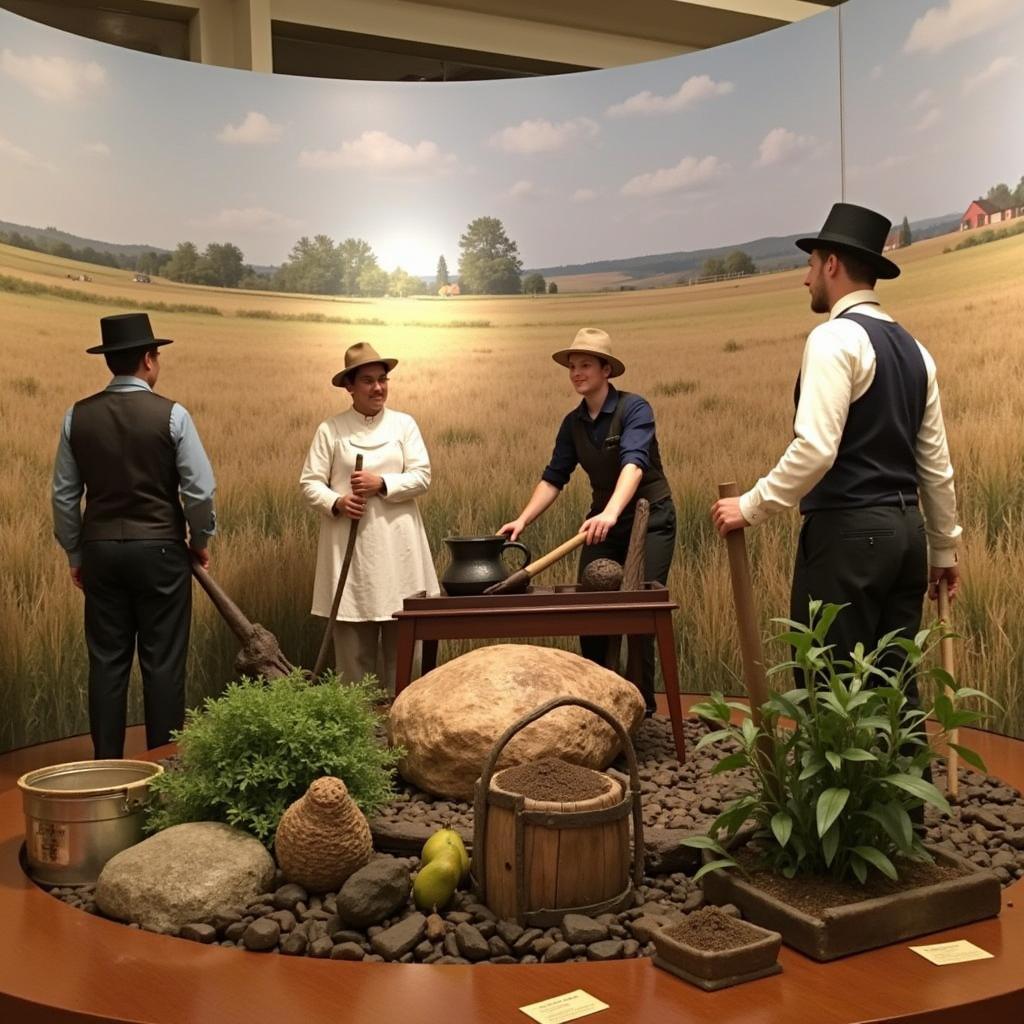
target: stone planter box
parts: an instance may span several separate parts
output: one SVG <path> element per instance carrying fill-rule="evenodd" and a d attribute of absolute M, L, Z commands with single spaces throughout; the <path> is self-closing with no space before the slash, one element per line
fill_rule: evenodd
<path fill-rule="evenodd" d="M 826 961 L 995 916 L 1000 913 L 1001 889 L 997 876 L 958 856 L 936 848 L 929 848 L 937 863 L 967 869 L 967 874 L 949 880 L 826 910 L 819 918 L 808 915 L 751 884 L 735 871 L 715 870 L 702 878 L 707 901 L 720 905 L 730 903 L 740 908 L 745 918 L 763 927 L 778 931 L 787 945 L 818 961 Z"/>
<path fill-rule="evenodd" d="M 730 950 L 710 951 L 696 948 L 670 936 L 664 928 L 652 936 L 657 951 L 654 961 L 655 965 L 707 991 L 713 991 L 781 972 L 782 968 L 776 961 L 783 941 L 780 934 L 747 922 L 743 922 L 753 931 L 758 933 L 757 937 L 747 944 Z"/>

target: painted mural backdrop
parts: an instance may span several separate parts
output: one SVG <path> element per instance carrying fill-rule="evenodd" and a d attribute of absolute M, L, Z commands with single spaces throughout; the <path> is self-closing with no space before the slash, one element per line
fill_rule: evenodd
<path fill-rule="evenodd" d="M 894 221 L 893 254 L 906 273 L 883 291 L 884 302 L 937 356 L 963 511 L 967 589 L 958 609 L 963 677 L 1003 701 L 997 727 L 1023 733 L 1024 628 L 1019 621 L 1024 393 L 1021 383 L 1024 144 L 1020 131 L 1024 11 L 1015 0 L 853 0 L 839 9 L 747 41 L 666 61 L 547 79 L 439 85 L 340 82 L 247 74 L 150 57 L 57 32 L 0 11 L 0 412 L 5 428 L 0 476 L 1 749 L 85 730 L 85 664 L 81 601 L 50 531 L 48 483 L 59 421 L 66 406 L 105 383 L 103 362 L 83 354 L 103 314 L 142 307 L 176 344 L 164 361 L 160 389 L 191 410 L 217 470 L 220 529 L 212 570 L 247 613 L 273 630 L 294 662 L 312 664 L 320 626 L 308 616 L 317 524 L 298 496 L 297 475 L 316 424 L 343 404 L 328 382 L 348 344 L 361 339 L 400 359 L 390 403 L 417 416 L 431 451 L 435 483 L 421 504 L 439 564 L 445 535 L 490 532 L 520 509 L 544 464 L 573 391 L 549 356 L 585 324 L 607 328 L 628 368 L 623 385 L 652 399 L 682 526 L 670 587 L 680 604 L 677 640 L 686 689 L 737 688 L 738 660 L 723 551 L 706 518 L 719 479 L 749 484 L 773 463 L 788 439 L 792 382 L 811 317 L 792 237 L 817 230 L 833 201 L 843 197 L 882 209 Z M 796 516 L 781 517 L 750 536 L 764 620 L 785 611 Z M 230 675 L 236 642 L 196 592 L 189 698 L 217 692 Z M 578 480 L 525 538 L 537 552 L 553 547 L 577 529 L 587 500 Z M 471 241 L 479 231 L 500 231 L 507 272 L 481 277 Z"/>

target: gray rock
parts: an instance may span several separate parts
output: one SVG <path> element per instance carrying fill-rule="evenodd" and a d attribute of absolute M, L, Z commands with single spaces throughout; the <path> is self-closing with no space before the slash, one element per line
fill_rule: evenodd
<path fill-rule="evenodd" d="M 281 953 L 287 955 L 300 956 L 305 955 L 308 947 L 308 939 L 304 932 L 297 931 L 293 931 L 282 938 L 280 942 L 280 949 Z"/>
<path fill-rule="evenodd" d="M 281 933 L 278 923 L 267 918 L 260 918 L 248 925 L 242 937 L 242 941 L 246 949 L 256 952 L 263 952 L 271 950 L 277 946 Z"/>
<path fill-rule="evenodd" d="M 520 956 L 531 951 L 532 943 L 543 935 L 543 930 L 536 928 L 527 928 L 512 944 L 513 953 Z"/>
<path fill-rule="evenodd" d="M 274 878 L 274 861 L 262 843 L 239 830 L 214 822 L 196 822 L 170 827 L 117 854 L 105 865 L 96 886 L 96 904 L 106 916 L 123 921 L 136 922 L 146 927 L 167 929 L 198 921 L 208 921 L 218 914 L 233 911 L 256 900 Z"/>
<path fill-rule="evenodd" d="M 338 915 L 348 925 L 363 928 L 377 923 L 392 915 L 407 903 L 411 886 L 409 869 L 404 862 L 391 857 L 377 857 L 351 875 L 346 881 L 337 895 L 336 900 Z"/>
<path fill-rule="evenodd" d="M 277 910 L 265 916 L 269 919 L 277 921 L 282 933 L 286 933 L 290 932 L 295 928 L 297 923 L 295 917 L 291 911 L 287 910 Z"/>
<path fill-rule="evenodd" d="M 307 902 L 309 897 L 305 889 L 300 885 L 293 883 L 287 883 L 276 890 L 273 897 L 273 904 L 277 909 L 295 912 L 298 904 Z"/>
<path fill-rule="evenodd" d="M 398 960 L 413 949 L 423 939 L 427 920 L 423 914 L 418 912 L 410 915 L 384 931 L 375 935 L 371 941 L 373 951 L 388 961 Z"/>
<path fill-rule="evenodd" d="M 546 963 L 559 963 L 568 960 L 571 956 L 571 950 L 569 946 L 565 941 L 553 943 L 543 954 L 542 961 Z"/>
<path fill-rule="evenodd" d="M 588 960 L 599 961 L 604 961 L 618 959 L 622 956 L 624 942 L 617 940 L 606 940 L 593 943 L 587 947 L 586 953 Z"/>
<path fill-rule="evenodd" d="M 511 947 L 520 937 L 524 931 L 524 927 L 513 921 L 499 921 L 496 927 L 496 934 L 502 938 Z"/>
<path fill-rule="evenodd" d="M 567 914 L 563 919 L 561 928 L 565 941 L 571 945 L 579 943 L 585 945 L 604 940 L 608 938 L 608 930 L 606 926 L 585 915 L 575 914 Z"/>
<path fill-rule="evenodd" d="M 455 930 L 455 937 L 461 955 L 471 962 L 477 962 L 487 959 L 490 954 L 488 943 L 477 928 L 471 924 L 465 923 L 459 923 Z"/>
<path fill-rule="evenodd" d="M 486 941 L 489 951 L 489 955 L 492 960 L 497 957 L 510 956 L 511 950 L 508 944 L 498 935 L 494 935 Z"/>
<path fill-rule="evenodd" d="M 334 945 L 328 936 L 322 935 L 315 939 L 309 944 L 308 953 L 309 957 L 326 959 L 331 957 Z"/>
<path fill-rule="evenodd" d="M 363 961 L 365 954 L 363 948 L 358 943 L 352 942 L 344 942 L 333 946 L 330 956 L 332 960 L 356 961 Z"/>
<path fill-rule="evenodd" d="M 360 944 L 365 940 L 365 936 L 359 932 L 354 930 L 342 929 L 331 933 L 332 942 L 339 944 L 349 942 Z"/>
<path fill-rule="evenodd" d="M 213 925 L 202 923 L 190 923 L 182 926 L 179 931 L 178 935 L 182 938 L 206 944 L 213 943 L 217 937 L 217 930 Z"/>

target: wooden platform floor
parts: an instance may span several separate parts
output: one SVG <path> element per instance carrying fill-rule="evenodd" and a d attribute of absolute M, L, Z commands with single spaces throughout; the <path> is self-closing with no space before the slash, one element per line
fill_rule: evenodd
<path fill-rule="evenodd" d="M 15 778 L 34 767 L 89 757 L 88 739 L 80 737 L 0 755 L 0 1022 L 7 1024 L 81 1024 L 98 1021 L 180 1024 L 528 1024 L 520 1006 L 582 988 L 611 1007 L 583 1020 L 595 1024 L 849 1024 L 894 1020 L 919 1024 L 1024 1024 L 1024 881 L 1005 890 L 1001 917 L 928 937 L 929 942 L 966 938 L 994 954 L 994 959 L 947 967 L 934 967 L 901 944 L 822 965 L 783 947 L 782 974 L 716 993 L 704 993 L 657 969 L 646 959 L 607 963 L 522 966 L 439 966 L 348 963 L 245 953 L 141 932 L 86 915 L 46 895 L 27 879 L 18 864 L 24 825 Z M 1024 789 L 1024 743 L 987 733 L 972 733 L 964 739 L 983 754 L 992 773 Z M 128 756 L 141 751 L 141 730 L 132 730 Z"/>

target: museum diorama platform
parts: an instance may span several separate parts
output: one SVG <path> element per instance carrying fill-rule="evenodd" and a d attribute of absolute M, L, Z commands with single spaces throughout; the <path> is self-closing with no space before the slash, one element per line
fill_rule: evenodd
<path fill-rule="evenodd" d="M 77 910 L 48 895 L 25 875 L 20 858 L 24 837 L 22 802 L 14 781 L 26 770 L 90 756 L 88 736 L 25 748 L 0 756 L 0 1020 L 21 1024 L 108 1021 L 154 1024 L 258 1024 L 265 1021 L 301 1021 L 307 1024 L 347 1021 L 435 1022 L 439 1020 L 494 1024 L 527 1020 L 520 1007 L 581 988 L 609 1006 L 592 1017 L 601 1024 L 676 1022 L 727 1024 L 845 1024 L 875 1021 L 1016 1024 L 1024 1019 L 1024 879 L 1003 890 L 1001 916 L 916 940 L 916 944 L 966 939 L 993 955 L 991 959 L 939 967 L 911 951 L 907 942 L 821 964 L 783 946 L 781 974 L 718 992 L 703 992 L 656 968 L 649 958 L 590 964 L 486 965 L 481 966 L 368 964 L 257 954 L 194 943 L 130 928 Z M 1024 789 L 1024 741 L 972 730 L 967 743 L 983 756 L 991 774 Z M 130 729 L 127 756 L 151 758 L 168 754 L 168 748 L 144 754 L 142 728 Z M 699 698 L 684 697 L 684 708 Z"/>

